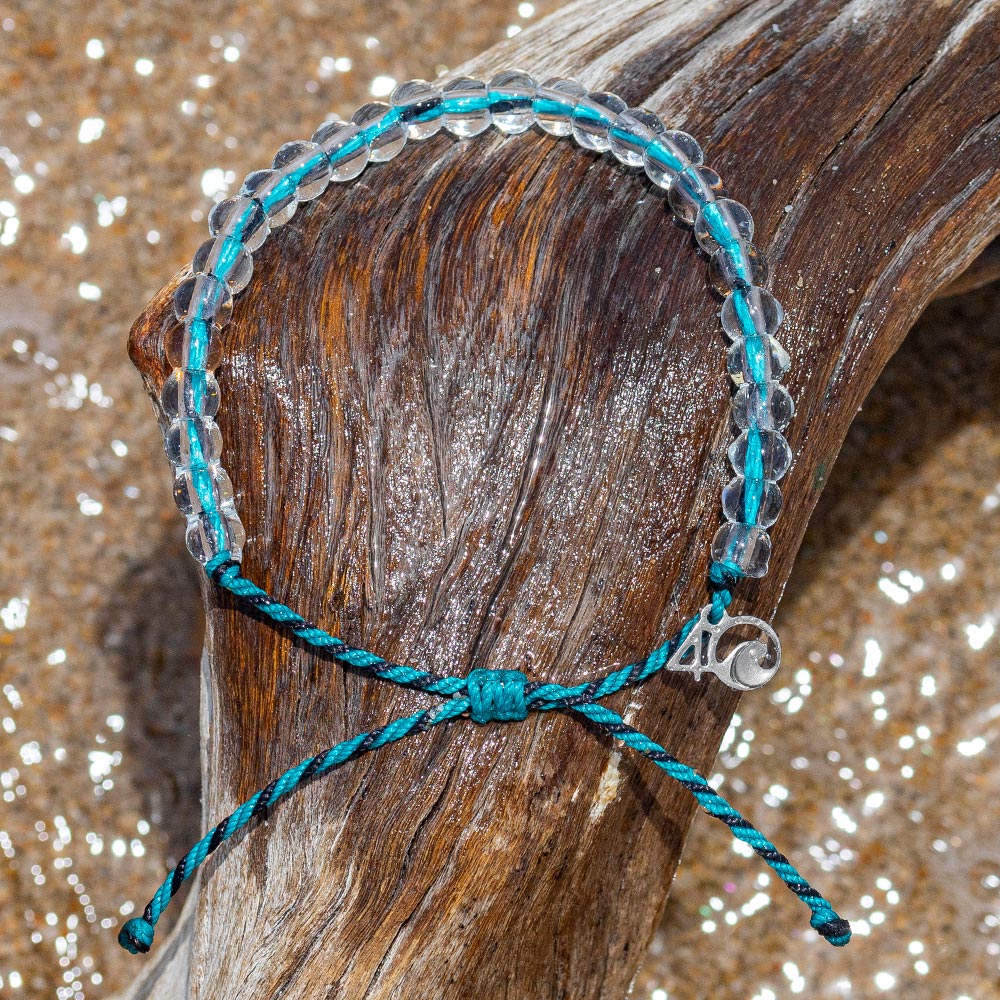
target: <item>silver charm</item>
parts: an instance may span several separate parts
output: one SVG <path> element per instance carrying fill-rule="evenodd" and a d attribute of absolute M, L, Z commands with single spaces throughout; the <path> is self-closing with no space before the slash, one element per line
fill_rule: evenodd
<path fill-rule="evenodd" d="M 773 677 L 780 665 L 780 640 L 770 625 L 754 617 L 748 616 L 730 617 L 724 610 L 720 620 L 714 624 L 708 619 L 713 607 L 709 604 L 702 609 L 698 620 L 686 638 L 667 662 L 665 669 L 692 673 L 699 680 L 703 672 L 711 672 L 734 690 L 747 691 L 761 687 Z M 764 638 L 741 642 L 721 662 L 717 655 L 719 641 L 726 632 L 736 626 L 750 626 L 760 632 Z"/>

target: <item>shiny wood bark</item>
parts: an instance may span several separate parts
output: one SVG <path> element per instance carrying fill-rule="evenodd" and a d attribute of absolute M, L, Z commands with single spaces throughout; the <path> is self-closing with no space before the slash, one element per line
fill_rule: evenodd
<path fill-rule="evenodd" d="M 648 652 L 704 603 L 708 545 L 716 528 L 730 434 L 724 340 L 690 232 L 670 222 L 661 193 L 638 172 L 537 133 L 459 141 L 441 134 L 311 203 L 267 243 L 227 330 L 221 426 L 248 536 L 245 573 L 327 629 L 390 658 L 462 674 L 475 666 L 518 667 L 533 677 L 573 682 Z M 788 435 L 798 458 L 786 481 L 770 576 L 739 588 L 736 608 L 769 617 L 852 416 L 925 303 L 959 274 L 1000 230 L 1000 3 L 587 3 L 573 4 L 462 68 L 475 76 L 517 65 L 541 78 L 562 73 L 651 108 L 698 137 L 733 197 L 750 205 L 788 318 L 779 337 L 794 359 L 788 380 L 799 409 Z M 266 824 L 211 861 L 166 962 L 149 970 L 133 996 L 608 998 L 624 996 L 660 916 L 695 804 L 688 794 L 572 719 L 548 715 L 512 725 L 457 724 L 360 759 L 283 803 Z M 299 758 L 427 703 L 428 699 L 357 677 L 291 643 L 206 587 L 208 622 L 203 701 L 205 819 L 217 819 Z M 709 769 L 738 698 L 717 682 L 662 677 L 612 705 L 686 762 Z M 132 330 L 132 354 L 154 398 L 166 374 L 161 347 L 176 278 L 152 302 Z M 289 122 L 289 138 L 316 124 Z"/>

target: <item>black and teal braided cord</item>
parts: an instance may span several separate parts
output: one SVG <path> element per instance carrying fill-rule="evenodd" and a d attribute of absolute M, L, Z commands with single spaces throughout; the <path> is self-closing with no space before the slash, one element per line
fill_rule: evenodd
<path fill-rule="evenodd" d="M 132 954 L 150 950 L 157 920 L 182 885 L 219 846 L 242 829 L 264 817 L 279 800 L 304 784 L 366 753 L 465 716 L 478 723 L 524 720 L 530 712 L 560 710 L 576 713 L 595 727 L 647 758 L 693 794 L 701 808 L 726 824 L 736 838 L 750 846 L 812 911 L 811 926 L 834 946 L 845 946 L 851 937 L 850 926 L 774 845 L 709 785 L 703 776 L 634 728 L 598 701 L 625 688 L 641 684 L 661 670 L 697 623 L 698 615 L 688 620 L 668 642 L 637 662 L 616 669 L 595 680 L 569 687 L 554 683 L 530 682 L 521 671 L 477 669 L 465 677 L 439 675 L 418 668 L 392 663 L 365 650 L 352 647 L 298 615 L 241 574 L 240 565 L 225 552 L 206 564 L 206 572 L 222 587 L 309 646 L 366 675 L 450 699 L 437 709 L 425 709 L 344 741 L 299 763 L 254 795 L 201 839 L 181 860 L 148 903 L 142 917 L 129 919 L 119 932 L 119 943 Z M 711 568 L 713 617 L 717 622 L 732 600 L 730 589 L 740 572 L 730 564 L 714 563 Z"/>

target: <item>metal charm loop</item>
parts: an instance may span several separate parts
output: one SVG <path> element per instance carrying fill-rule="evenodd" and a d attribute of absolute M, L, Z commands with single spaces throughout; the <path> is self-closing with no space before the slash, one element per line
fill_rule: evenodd
<path fill-rule="evenodd" d="M 753 690 L 764 685 L 774 676 L 780 665 L 781 642 L 771 626 L 752 616 L 730 616 L 724 612 L 718 622 L 710 622 L 712 605 L 705 605 L 695 626 L 667 662 L 666 669 L 692 673 L 699 680 L 703 672 L 711 672 L 733 689 L 743 691 Z M 729 629 L 741 625 L 750 626 L 759 631 L 764 638 L 740 642 L 731 653 L 720 661 L 717 654 L 720 639 Z"/>

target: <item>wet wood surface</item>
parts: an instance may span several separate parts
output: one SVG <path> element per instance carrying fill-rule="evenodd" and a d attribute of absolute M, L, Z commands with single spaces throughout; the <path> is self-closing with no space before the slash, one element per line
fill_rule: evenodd
<path fill-rule="evenodd" d="M 575 682 L 645 654 L 706 601 L 705 574 L 727 468 L 729 390 L 717 309 L 690 231 L 671 222 L 662 194 L 639 172 L 535 132 L 462 141 L 440 134 L 311 203 L 264 246 L 227 330 L 220 426 L 248 537 L 244 573 L 326 629 L 389 658 L 462 674 L 475 667 L 517 667 L 533 678 Z M 798 458 L 786 480 L 770 576 L 739 588 L 735 610 L 771 616 L 811 512 L 856 409 L 928 300 L 954 280 L 1000 231 L 1000 3 L 583 3 L 573 4 L 462 68 L 476 76 L 517 65 L 541 78 L 565 74 L 649 108 L 698 137 L 731 196 L 750 206 L 788 319 L 778 337 L 790 353 L 797 415 L 787 434 Z M 659 919 L 695 805 L 687 792 L 570 718 L 548 715 L 509 725 L 456 724 L 362 758 L 284 802 L 266 823 L 207 864 L 198 899 L 133 996 L 612 998 L 624 996 Z M 205 820 L 216 820 L 303 756 L 429 703 L 427 698 L 358 677 L 294 644 L 207 588 L 208 626 L 202 710 Z M 709 769 L 738 697 L 714 680 L 661 677 L 608 703 L 690 765 Z M 130 348 L 153 396 L 167 374 L 161 351 L 175 278 L 136 321 Z M 289 122 L 289 139 L 317 124 Z M 805 858 L 803 874 L 826 882 Z"/>

